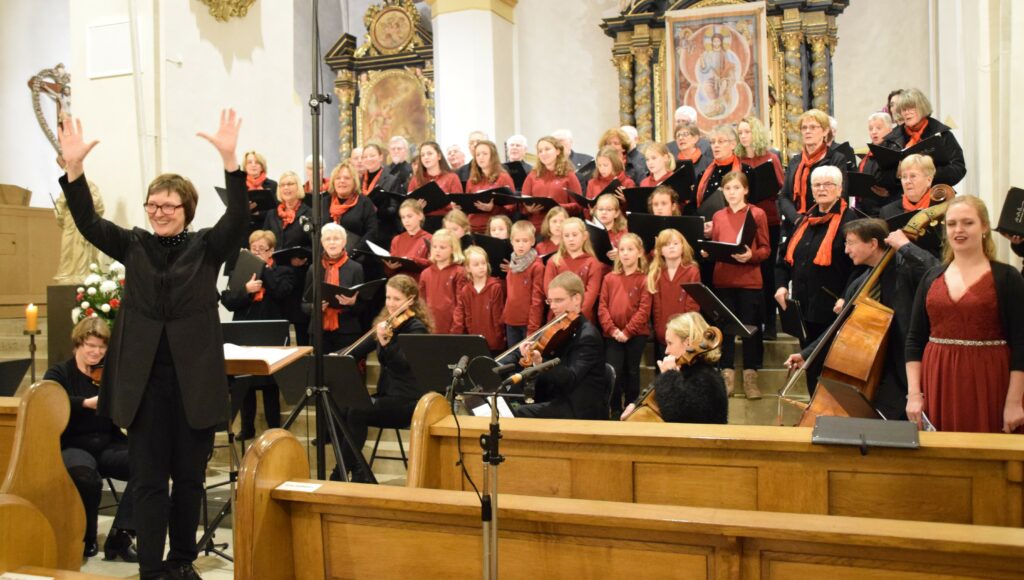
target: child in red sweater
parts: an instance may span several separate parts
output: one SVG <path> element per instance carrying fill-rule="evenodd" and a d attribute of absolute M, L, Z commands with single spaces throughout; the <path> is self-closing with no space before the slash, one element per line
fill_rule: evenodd
<path fill-rule="evenodd" d="M 389 252 L 392 256 L 406 258 L 413 261 L 419 266 L 420 270 L 409 267 L 404 268 L 400 262 L 394 261 L 384 261 L 388 277 L 401 273 L 407 274 L 417 279 L 422 269 L 430 265 L 430 254 L 431 234 L 422 229 L 425 217 L 422 209 L 416 200 L 410 199 L 404 201 L 399 207 L 399 216 L 405 231 L 397 235 L 392 239 Z"/>
<path fill-rule="evenodd" d="M 664 356 L 666 346 L 665 330 L 668 320 L 676 314 L 700 310 L 697 302 L 682 289 L 681 283 L 700 283 L 700 270 L 693 258 L 693 249 L 677 229 L 666 229 L 661 231 L 656 239 L 653 259 L 647 275 L 648 290 L 652 295 L 652 308 L 656 339 L 656 360 L 661 360 Z"/>
<path fill-rule="evenodd" d="M 620 240 L 613 271 L 604 278 L 600 295 L 598 315 L 601 328 L 605 337 L 606 359 L 616 370 L 616 381 L 611 403 L 611 417 L 620 416 L 624 405 L 635 401 L 639 393 L 641 359 L 650 333 L 649 323 L 652 298 L 647 286 L 643 241 L 635 234 L 626 233 Z"/>
<path fill-rule="evenodd" d="M 676 216 L 681 215 L 678 193 L 670 187 L 666 186 L 659 186 L 653 191 L 648 199 L 648 209 L 651 214 L 661 216 Z"/>
<path fill-rule="evenodd" d="M 569 218 L 562 224 L 562 242 L 557 252 L 548 260 L 545 269 L 543 288 L 547 288 L 551 280 L 563 272 L 572 271 L 584 281 L 585 289 L 581 313 L 592 321 L 596 321 L 596 308 L 601 286 L 601 280 L 605 273 L 605 267 L 595 256 L 589 238 L 585 223 L 580 218 Z"/>
<path fill-rule="evenodd" d="M 506 329 L 507 341 L 509 345 L 514 345 L 522 341 L 527 335 L 539 329 L 542 324 L 544 309 L 544 265 L 534 247 L 535 231 L 533 224 L 526 220 L 520 220 L 511 226 L 511 239 L 513 253 L 510 258 L 506 281 L 507 298 L 502 316 Z"/>
<path fill-rule="evenodd" d="M 468 283 L 463 285 L 458 295 L 458 299 L 453 317 L 452 333 L 458 333 L 484 336 L 493 355 L 505 349 L 505 335 L 502 319 L 505 297 L 504 287 L 499 279 L 490 275 L 490 266 L 486 251 L 478 246 L 471 246 L 464 251 Z"/>
<path fill-rule="evenodd" d="M 608 252 L 608 258 L 614 262 L 616 258 L 618 245 L 623 235 L 627 233 L 627 221 L 621 210 L 620 201 L 614 194 L 604 194 L 599 197 L 594 209 L 594 216 L 607 232 L 613 249 Z"/>
<path fill-rule="evenodd" d="M 462 265 L 464 258 L 460 243 L 448 230 L 440 229 L 434 235 L 431 242 L 431 265 L 422 272 L 419 281 L 419 289 L 433 318 L 435 334 L 452 334 L 453 317 L 458 294 L 466 283 L 465 271 Z"/>
<path fill-rule="evenodd" d="M 556 252 L 561 244 L 562 228 L 565 220 L 569 218 L 568 212 L 563 207 L 557 206 L 548 211 L 541 225 L 540 232 L 543 239 L 536 243 L 536 249 L 539 255 L 544 256 Z"/>

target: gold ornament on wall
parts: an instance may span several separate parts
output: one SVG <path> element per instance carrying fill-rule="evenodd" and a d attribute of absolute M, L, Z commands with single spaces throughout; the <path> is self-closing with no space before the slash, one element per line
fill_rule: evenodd
<path fill-rule="evenodd" d="M 220 22 L 226 22 L 234 17 L 241 18 L 245 17 L 248 11 L 257 0 L 199 0 L 208 7 L 210 15 Z"/>
<path fill-rule="evenodd" d="M 364 24 L 367 30 L 366 43 L 356 51 L 355 57 L 390 55 L 406 52 L 423 44 L 423 39 L 417 32 L 420 16 L 413 3 L 408 0 L 385 0 L 383 4 L 371 6 L 364 15 Z"/>

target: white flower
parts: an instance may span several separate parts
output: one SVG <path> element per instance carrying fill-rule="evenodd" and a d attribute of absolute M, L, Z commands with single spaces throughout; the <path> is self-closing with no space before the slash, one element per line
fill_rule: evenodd
<path fill-rule="evenodd" d="M 81 293 L 85 292 L 85 288 L 80 286 L 76 290 L 77 293 Z"/>
<path fill-rule="evenodd" d="M 99 316 L 94 312 L 93 312 L 90 317 L 93 318 L 95 318 Z"/>
<path fill-rule="evenodd" d="M 105 280 L 100 284 L 99 288 L 100 292 L 108 293 L 114 292 L 118 288 L 118 284 L 112 280 Z"/>
<path fill-rule="evenodd" d="M 99 271 L 99 267 L 97 263 L 90 263 L 89 267 L 90 271 L 95 272 Z"/>
<path fill-rule="evenodd" d="M 124 273 L 125 269 L 124 265 L 119 262 L 114 261 L 109 267 L 109 271 L 113 272 L 117 272 Z"/>
<path fill-rule="evenodd" d="M 97 291 L 95 287 L 89 287 L 87 291 L 87 294 L 91 296 L 91 295 L 95 295 Z"/>
<path fill-rule="evenodd" d="M 76 306 L 71 312 L 72 323 L 77 323 L 81 318 L 82 308 Z"/>
<path fill-rule="evenodd" d="M 100 306 L 100 310 L 104 312 L 105 313 L 109 313 L 111 309 L 110 305 L 108 304 L 102 304 L 104 305 Z"/>
<path fill-rule="evenodd" d="M 100 283 L 104 279 L 97 274 L 89 274 L 84 281 L 84 286 L 94 286 Z"/>
<path fill-rule="evenodd" d="M 87 309 L 91 306 L 90 305 L 88 301 L 84 301 L 80 304 L 80 308 L 83 310 Z"/>

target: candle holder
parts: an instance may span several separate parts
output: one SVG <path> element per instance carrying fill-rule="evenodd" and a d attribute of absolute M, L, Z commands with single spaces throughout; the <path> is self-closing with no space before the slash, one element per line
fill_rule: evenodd
<path fill-rule="evenodd" d="M 42 330 L 24 330 L 22 334 L 29 336 L 30 344 L 29 342 L 30 361 L 31 359 L 30 368 L 30 378 L 33 385 L 36 381 L 35 356 L 37 348 L 36 343 L 36 336 L 41 334 Z"/>

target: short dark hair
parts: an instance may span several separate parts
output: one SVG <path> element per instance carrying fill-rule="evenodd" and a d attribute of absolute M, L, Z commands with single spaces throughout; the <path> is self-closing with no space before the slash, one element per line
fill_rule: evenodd
<path fill-rule="evenodd" d="M 888 225 L 886 221 L 878 218 L 863 218 L 852 221 L 845 225 L 843 231 L 844 235 L 855 234 L 862 242 L 869 243 L 872 239 L 877 240 L 879 248 L 886 248 L 885 240 L 889 233 Z"/>
<path fill-rule="evenodd" d="M 165 173 L 157 176 L 150 184 L 148 188 L 146 200 L 148 202 L 150 197 L 156 193 L 163 191 L 174 192 L 178 194 L 181 199 L 185 216 L 185 225 L 187 226 L 193 221 L 198 201 L 198 194 L 192 182 L 186 177 L 176 174 Z"/>
<path fill-rule="evenodd" d="M 659 375 L 655 382 L 655 399 L 665 422 L 681 423 L 728 424 L 728 399 L 724 383 L 719 373 L 713 367 L 697 362 L 693 366 L 685 368 L 678 372 L 669 372 Z"/>

